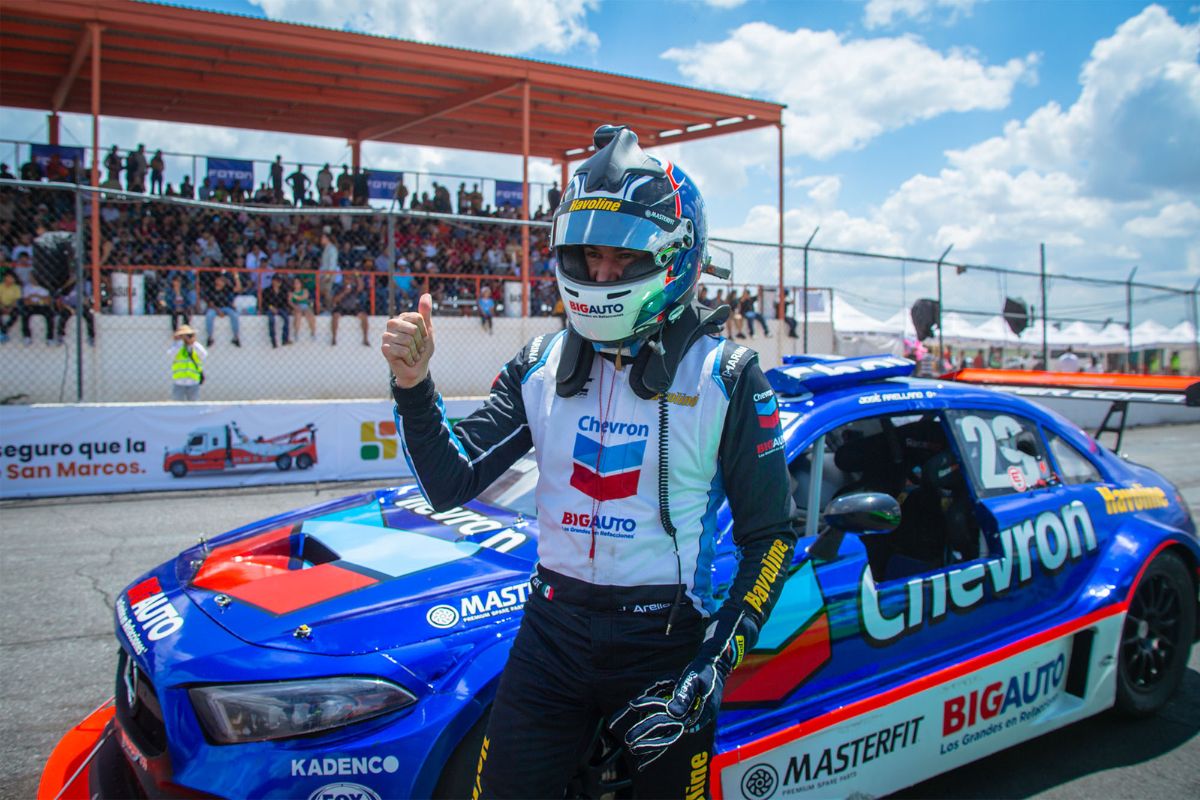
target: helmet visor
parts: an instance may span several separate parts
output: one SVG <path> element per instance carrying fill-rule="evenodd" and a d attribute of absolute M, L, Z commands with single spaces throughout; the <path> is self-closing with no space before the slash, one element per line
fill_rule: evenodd
<path fill-rule="evenodd" d="M 555 216 L 552 235 L 552 246 L 600 245 L 656 253 L 666 246 L 679 243 L 686 236 L 688 227 L 682 220 L 659 212 L 639 203 L 607 198 L 572 200 Z"/>

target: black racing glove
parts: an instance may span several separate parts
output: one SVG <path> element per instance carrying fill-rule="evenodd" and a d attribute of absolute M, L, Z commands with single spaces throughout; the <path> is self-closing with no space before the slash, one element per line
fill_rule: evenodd
<path fill-rule="evenodd" d="M 726 606 L 716 614 L 697 655 L 676 679 L 656 682 L 613 718 L 610 727 L 623 735 L 624 742 L 641 771 L 659 757 L 686 732 L 696 731 L 714 722 L 721 703 L 725 680 L 758 640 L 758 626 L 741 609 Z"/>

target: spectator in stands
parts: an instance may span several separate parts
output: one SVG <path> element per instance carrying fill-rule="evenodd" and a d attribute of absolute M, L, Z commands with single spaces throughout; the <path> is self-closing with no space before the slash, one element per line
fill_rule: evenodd
<path fill-rule="evenodd" d="M 281 156 L 277 155 L 276 159 L 271 165 L 270 169 L 271 183 L 271 187 L 274 194 L 275 202 L 282 204 L 284 196 L 283 192 L 284 170 Z"/>
<path fill-rule="evenodd" d="M 561 197 L 561 192 L 556 182 L 555 181 L 547 193 L 547 204 L 549 213 L 553 213 L 560 201 Z"/>
<path fill-rule="evenodd" d="M 352 203 L 356 206 L 363 206 L 367 205 L 369 192 L 368 183 L 369 172 L 364 169 L 356 168 L 353 176 L 352 185 Z"/>
<path fill-rule="evenodd" d="M 319 299 L 324 310 L 333 310 L 334 285 L 341 283 L 341 267 L 339 261 L 339 250 L 330 233 L 326 231 L 321 236 L 320 274 L 318 283 Z"/>
<path fill-rule="evenodd" d="M 48 345 L 54 343 L 54 312 L 53 299 L 49 291 L 34 280 L 29 280 L 22 288 L 21 311 L 21 328 L 24 344 L 28 346 L 32 344 L 32 332 L 30 324 L 31 316 L 41 316 L 45 322 L 45 340 Z"/>
<path fill-rule="evenodd" d="M 147 163 L 144 144 L 139 144 L 135 151 L 130 151 L 126 159 L 127 190 L 131 192 L 145 192 L 145 178 L 147 170 Z"/>
<path fill-rule="evenodd" d="M 105 168 L 108 174 L 106 184 L 120 188 L 119 178 L 123 163 L 117 145 L 113 145 L 105 158 L 104 163 Z"/>
<path fill-rule="evenodd" d="M 204 346 L 195 341 L 196 331 L 185 323 L 175 330 L 173 337 L 177 343 L 169 349 L 168 354 L 171 358 L 172 390 L 172 399 L 176 401 L 196 401 L 199 397 L 199 389 L 204 380 L 203 365 L 207 357 L 207 352 Z"/>
<path fill-rule="evenodd" d="M 239 315 L 234 306 L 235 288 L 229 285 L 224 275 L 218 274 L 214 279 L 212 288 L 208 290 L 204 297 L 207 307 L 205 314 L 206 320 L 206 345 L 212 347 L 215 320 L 218 316 L 229 318 L 233 336 L 232 342 L 235 346 L 240 347 L 239 331 Z"/>
<path fill-rule="evenodd" d="M 726 302 L 731 308 L 731 313 L 726 323 L 725 330 L 726 338 L 746 338 L 744 331 L 745 325 L 745 319 L 742 313 L 742 306 L 737 290 L 731 287 Z"/>
<path fill-rule="evenodd" d="M 0 163 L 0 179 L 15 179 L 16 176 L 11 172 L 7 163 Z"/>
<path fill-rule="evenodd" d="M 796 332 L 797 324 L 797 320 L 791 314 L 792 301 L 789 293 L 789 298 L 784 309 L 784 321 L 789 327 L 788 338 L 799 338 Z M 779 304 L 777 300 L 774 305 L 775 307 L 775 318 L 778 318 L 779 310 Z"/>
<path fill-rule="evenodd" d="M 185 286 L 183 277 L 180 273 L 176 272 L 170 275 L 170 285 L 164 289 L 160 303 L 160 308 L 170 315 L 171 331 L 177 330 L 180 325 L 190 325 L 190 315 L 195 313 L 196 303 L 196 296 L 194 291 Z"/>
<path fill-rule="evenodd" d="M 761 324 L 764 335 L 770 335 L 765 319 L 762 316 L 756 309 L 757 296 L 751 292 L 750 288 L 746 286 L 739 301 L 740 308 L 743 316 L 747 322 L 750 336 L 754 336 L 754 324 L 756 320 Z"/>
<path fill-rule="evenodd" d="M 199 200 L 204 201 L 209 201 L 212 196 L 212 189 L 209 177 L 205 177 L 199 189 Z"/>
<path fill-rule="evenodd" d="M 270 340 L 273 348 L 277 347 L 275 319 L 277 315 L 282 320 L 282 342 L 285 346 L 291 344 L 289 329 L 290 306 L 288 293 L 283 286 L 282 276 L 275 274 L 270 277 L 270 285 L 262 291 L 262 312 L 267 315 Z"/>
<path fill-rule="evenodd" d="M 264 290 L 269 286 L 273 271 L 270 267 L 270 258 L 260 242 L 252 245 L 244 259 L 244 264 L 249 272 L 250 280 L 248 284 L 249 293 L 256 294 L 259 290 Z"/>
<path fill-rule="evenodd" d="M 336 346 L 339 319 L 341 315 L 353 315 L 359 317 L 362 333 L 362 345 L 371 346 L 368 337 L 368 316 L 367 309 L 368 299 L 367 292 L 361 276 L 357 274 L 352 274 L 345 277 L 340 289 L 333 299 L 331 329 L 332 336 L 331 345 Z"/>
<path fill-rule="evenodd" d="M 304 205 L 304 200 L 311 182 L 309 178 L 304 172 L 302 164 L 298 164 L 295 172 L 291 173 L 288 177 L 288 181 L 292 191 L 294 206 L 300 206 Z"/>
<path fill-rule="evenodd" d="M 56 152 L 51 154 L 46 169 L 46 176 L 48 181 L 55 182 L 66 182 L 70 176 L 70 172 L 64 163 L 63 163 L 59 154 Z"/>
<path fill-rule="evenodd" d="M 343 164 L 342 172 L 338 175 L 336 185 L 338 193 L 346 196 L 350 196 L 352 189 L 353 179 L 349 172 L 347 165 Z"/>
<path fill-rule="evenodd" d="M 333 191 L 333 176 L 329 163 L 325 163 L 321 170 L 318 172 L 316 180 L 316 189 L 319 195 L 322 199 L 327 195 L 332 195 Z"/>
<path fill-rule="evenodd" d="M 456 194 L 457 210 L 458 214 L 463 215 L 469 213 L 469 194 L 466 190 L 465 186 L 465 182 L 461 182 Z"/>
<path fill-rule="evenodd" d="M 22 288 L 11 270 L 5 270 L 0 281 L 0 343 L 5 343 L 9 340 L 8 332 L 21 316 L 21 306 Z"/>
<path fill-rule="evenodd" d="M 401 209 L 405 208 L 405 203 L 409 193 L 408 189 L 404 183 L 402 175 L 400 176 L 397 183 L 394 197 L 396 201 L 396 206 Z"/>
<path fill-rule="evenodd" d="M 489 286 L 483 285 L 480 291 L 480 297 L 477 304 L 481 319 L 481 326 L 488 331 L 489 335 L 493 333 L 493 319 L 496 305 L 495 301 L 492 297 L 492 291 Z"/>
<path fill-rule="evenodd" d="M 89 345 L 95 345 L 95 324 L 91 304 L 87 301 L 90 294 L 91 281 L 85 281 L 83 303 L 79 302 L 76 292 L 76 283 L 75 276 L 71 275 L 65 285 L 54 294 L 54 306 L 57 319 L 57 333 L 56 340 L 59 344 L 63 344 L 67 322 L 75 313 L 77 305 L 81 308 L 83 318 L 87 332 L 87 341 Z"/>
<path fill-rule="evenodd" d="M 36 160 L 31 157 L 28 161 L 21 166 L 20 171 L 20 179 L 28 181 L 40 181 L 43 177 L 43 172 Z"/>
<path fill-rule="evenodd" d="M 151 193 L 163 194 L 163 182 L 165 167 L 165 162 L 161 148 L 155 152 L 149 163 L 150 171 L 150 187 Z"/>
<path fill-rule="evenodd" d="M 292 278 L 292 288 L 289 298 L 293 316 L 293 325 L 296 336 L 299 336 L 302 318 L 307 320 L 311 339 L 315 340 L 315 316 L 312 306 L 312 293 L 299 276 Z"/>

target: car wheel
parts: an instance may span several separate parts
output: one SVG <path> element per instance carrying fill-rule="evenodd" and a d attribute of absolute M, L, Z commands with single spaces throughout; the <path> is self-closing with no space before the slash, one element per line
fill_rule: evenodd
<path fill-rule="evenodd" d="M 1185 673 L 1195 626 L 1196 591 L 1184 562 L 1175 553 L 1163 552 L 1152 561 L 1135 588 L 1124 625 L 1119 653 L 1116 706 L 1119 711 L 1130 716 L 1144 717 L 1157 712 L 1177 689 Z"/>
<path fill-rule="evenodd" d="M 465 800 L 472 797 L 482 744 L 490 712 L 490 707 L 468 732 L 447 761 L 432 795 L 435 800 Z"/>
<path fill-rule="evenodd" d="M 298 469 L 304 470 L 310 468 L 313 463 L 312 457 L 306 453 L 303 453 L 296 457 L 296 465 Z"/>
<path fill-rule="evenodd" d="M 182 461 L 174 461 L 170 467 L 170 473 L 177 478 L 182 478 L 188 473 L 188 466 Z"/>
<path fill-rule="evenodd" d="M 286 454 L 279 455 L 275 461 L 276 468 L 281 471 L 286 471 L 290 469 L 292 465 L 292 459 L 290 455 Z"/>

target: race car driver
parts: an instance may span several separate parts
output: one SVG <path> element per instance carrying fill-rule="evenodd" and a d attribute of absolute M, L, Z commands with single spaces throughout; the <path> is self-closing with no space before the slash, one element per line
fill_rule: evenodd
<path fill-rule="evenodd" d="M 381 348 L 391 370 L 398 432 L 421 491 L 436 510 L 472 499 L 532 447 L 538 464 L 538 561 L 522 622 L 493 704 L 474 786 L 475 797 L 561 797 L 596 722 L 606 718 L 634 756 L 634 792 L 641 797 L 707 796 L 708 762 L 724 680 L 753 644 L 786 579 L 796 538 L 776 400 L 753 351 L 718 336 L 729 308 L 712 311 L 692 302 L 700 273 L 707 266 L 705 209 L 700 193 L 681 168 L 645 154 L 629 128 L 602 126 L 595 134 L 596 153 L 577 169 L 556 210 L 552 232 L 558 286 L 570 324 L 565 331 L 536 337 L 499 371 L 488 400 L 479 410 L 451 427 L 429 371 L 435 340 L 430 295 L 421 297 L 418 310 L 389 319 Z M 733 516 L 732 536 L 740 559 L 731 587 L 712 583 L 718 510 L 727 497 Z"/>

